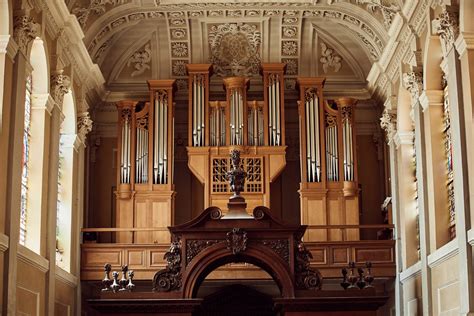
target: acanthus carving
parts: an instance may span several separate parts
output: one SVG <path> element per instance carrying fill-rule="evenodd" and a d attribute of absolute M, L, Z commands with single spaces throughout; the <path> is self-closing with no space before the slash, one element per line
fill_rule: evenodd
<path fill-rule="evenodd" d="M 385 131 L 387 140 L 387 142 L 389 142 L 394 139 L 393 138 L 396 132 L 396 122 L 397 118 L 396 114 L 391 111 L 387 109 L 385 109 L 382 114 L 382 116 L 380 119 L 380 124 L 381 128 Z"/>
<path fill-rule="evenodd" d="M 40 25 L 34 21 L 30 16 L 25 15 L 23 16 L 16 16 L 14 20 L 14 31 L 13 36 L 15 41 L 19 47 L 20 51 L 21 51 L 26 55 L 29 43 L 35 39 L 39 34 L 40 29 Z"/>
<path fill-rule="evenodd" d="M 164 269 L 159 271 L 154 275 L 153 282 L 153 290 L 155 291 L 162 292 L 175 291 L 180 289 L 182 284 L 181 263 L 181 245 L 179 241 L 175 241 L 171 243 L 169 251 L 165 253 L 164 258 L 167 263 L 167 267 Z"/>
<path fill-rule="evenodd" d="M 342 57 L 339 55 L 335 53 L 333 49 L 328 47 L 325 43 L 321 43 L 321 56 L 320 61 L 322 64 L 324 73 L 327 73 L 329 67 L 334 67 L 334 72 L 338 72 L 342 66 L 341 61 L 342 63 Z"/>
<path fill-rule="evenodd" d="M 437 34 L 439 35 L 444 47 L 445 55 L 450 50 L 459 34 L 459 21 L 458 23 L 459 18 L 457 13 L 444 10 L 439 14 L 438 18 L 437 18 L 432 21 L 432 25 Z"/>
<path fill-rule="evenodd" d="M 358 4 L 365 4 L 367 5 L 367 9 L 373 12 L 374 12 L 378 9 L 381 11 L 385 26 L 388 29 L 392 23 L 394 17 L 395 17 L 396 13 L 400 11 L 400 7 L 395 4 L 385 4 L 384 5 L 383 0 L 356 0 L 357 5 Z"/>
<path fill-rule="evenodd" d="M 85 113 L 80 113 L 77 118 L 77 132 L 79 137 L 84 141 L 87 135 L 92 129 L 93 122 L 90 117 L 89 112 L 83 112 Z"/>
<path fill-rule="evenodd" d="M 62 104 L 63 102 L 64 95 L 69 91 L 71 83 L 70 79 L 68 76 L 61 73 L 59 73 L 51 76 L 50 88 L 52 98 L 59 104 Z"/>
<path fill-rule="evenodd" d="M 246 250 L 247 246 L 247 233 L 243 230 L 239 228 L 234 228 L 229 232 L 228 232 L 226 236 L 227 248 L 228 249 L 235 255 Z"/>
<path fill-rule="evenodd" d="M 77 7 L 72 10 L 72 14 L 76 15 L 78 21 L 83 28 L 85 27 L 87 21 L 91 14 L 100 15 L 106 13 L 106 4 L 115 5 L 119 5 L 125 3 L 125 0 L 90 0 L 88 7 Z"/>
<path fill-rule="evenodd" d="M 288 240 L 284 239 L 270 239 L 266 240 L 259 240 L 255 241 L 255 242 L 271 249 L 286 262 L 289 263 L 290 258 L 289 251 L 289 245 Z"/>
<path fill-rule="evenodd" d="M 129 59 L 126 66 L 130 66 L 133 62 L 133 66 L 135 70 L 131 73 L 131 77 L 134 77 L 144 73 L 146 70 L 150 69 L 150 64 L 152 57 L 152 51 L 149 43 L 144 48 L 143 50 L 136 51 Z"/>
<path fill-rule="evenodd" d="M 295 275 L 296 287 L 299 289 L 313 290 L 316 289 L 320 290 L 322 286 L 322 276 L 320 272 L 316 269 L 310 268 L 310 260 L 313 258 L 311 252 L 307 250 L 303 242 L 297 242 L 295 253 Z"/>
<path fill-rule="evenodd" d="M 258 75 L 261 61 L 260 58 L 261 33 L 256 25 L 244 23 L 225 23 L 227 24 L 212 25 L 209 30 L 208 35 L 211 54 L 210 61 L 214 66 L 214 72 L 220 76 L 251 76 Z"/>
<path fill-rule="evenodd" d="M 416 104 L 418 101 L 418 99 L 422 92 L 423 88 L 423 82 L 422 73 L 413 71 L 406 73 L 403 74 L 403 84 L 406 89 L 410 92 L 412 99 L 412 105 Z"/>
<path fill-rule="evenodd" d="M 207 248 L 220 242 L 223 242 L 223 240 L 187 240 L 186 245 L 186 265 L 188 265 L 196 255 L 197 255 L 202 251 Z"/>

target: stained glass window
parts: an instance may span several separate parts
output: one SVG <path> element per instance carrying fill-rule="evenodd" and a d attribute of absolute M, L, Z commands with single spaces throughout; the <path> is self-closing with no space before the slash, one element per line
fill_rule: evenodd
<path fill-rule="evenodd" d="M 444 119 L 443 118 L 444 127 L 443 131 L 444 137 L 444 149 L 446 157 L 447 183 L 448 206 L 449 218 L 449 229 L 450 239 L 454 239 L 456 237 L 455 224 L 455 205 L 454 196 L 453 173 L 453 148 L 451 132 L 450 108 L 449 101 L 448 93 L 448 89 L 449 88 L 445 87 L 444 92 L 444 107 L 443 105 Z"/>
<path fill-rule="evenodd" d="M 61 246 L 61 219 L 60 214 L 61 216 L 62 201 L 61 197 L 63 188 L 62 183 L 63 170 L 64 160 L 64 143 L 61 137 L 59 148 L 58 171 L 58 189 L 57 208 L 57 212 L 56 235 L 56 265 L 62 267 L 63 267 L 63 255 L 64 251 Z"/>
<path fill-rule="evenodd" d="M 29 162 L 30 142 L 31 116 L 31 105 L 32 83 L 32 77 L 31 75 L 27 77 L 26 83 L 25 104 L 24 122 L 23 143 L 22 167 L 21 190 L 21 199 L 20 222 L 20 233 L 19 240 L 20 244 L 25 245 L 27 232 L 27 217 L 28 195 L 28 172 L 29 174 L 28 166 Z"/>

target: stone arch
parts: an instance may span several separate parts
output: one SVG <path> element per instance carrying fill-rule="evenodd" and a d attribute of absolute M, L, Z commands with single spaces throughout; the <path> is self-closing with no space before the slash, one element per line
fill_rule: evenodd
<path fill-rule="evenodd" d="M 202 282 L 208 274 L 220 266 L 233 262 L 244 262 L 253 264 L 259 267 L 269 273 L 280 288 L 281 296 L 287 298 L 294 297 L 294 284 L 288 264 L 274 252 L 267 247 L 254 244 L 248 245 L 246 250 L 238 254 L 232 254 L 227 248 L 225 243 L 220 243 L 206 249 L 197 256 L 196 256 L 186 269 L 186 273 L 183 277 L 183 298 L 191 298 L 195 297 Z"/>
<path fill-rule="evenodd" d="M 33 88 L 32 94 L 45 94 L 49 93 L 49 75 L 48 60 L 47 56 L 46 46 L 44 42 L 41 38 L 37 37 L 33 42 L 31 47 L 30 54 L 30 64 L 34 70 L 32 72 Z"/>

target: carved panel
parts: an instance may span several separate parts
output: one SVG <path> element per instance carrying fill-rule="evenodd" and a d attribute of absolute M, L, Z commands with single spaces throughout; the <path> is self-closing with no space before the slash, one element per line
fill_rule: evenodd
<path fill-rule="evenodd" d="M 196 255 L 197 255 L 202 251 L 211 246 L 224 241 L 222 240 L 187 240 L 186 243 L 186 265 L 188 265 Z"/>
<path fill-rule="evenodd" d="M 278 254 L 284 261 L 288 263 L 290 262 L 289 251 L 289 243 L 287 239 L 265 239 L 261 240 L 256 240 L 255 243 L 263 245 L 263 246 L 271 248 L 274 252 Z"/>

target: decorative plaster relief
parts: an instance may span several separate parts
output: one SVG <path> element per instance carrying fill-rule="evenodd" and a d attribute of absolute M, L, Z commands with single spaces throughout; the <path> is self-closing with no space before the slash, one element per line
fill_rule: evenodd
<path fill-rule="evenodd" d="M 296 41 L 283 41 L 282 44 L 281 54 L 285 56 L 297 56 L 298 54 L 298 42 Z"/>
<path fill-rule="evenodd" d="M 329 69 L 327 68 L 332 67 L 334 67 L 334 72 L 338 72 L 342 66 L 341 61 L 342 63 L 342 57 L 339 55 L 335 53 L 333 49 L 328 47 L 325 43 L 321 43 L 321 54 L 320 61 L 322 64 L 324 73 L 327 73 Z"/>
<path fill-rule="evenodd" d="M 286 75 L 298 75 L 298 59 L 294 58 L 282 58 L 282 63 L 285 63 L 287 67 L 286 68 Z"/>
<path fill-rule="evenodd" d="M 438 17 L 432 21 L 432 26 L 435 32 L 439 35 L 444 47 L 444 51 L 445 55 L 447 54 L 453 45 L 456 39 L 459 34 L 459 18 L 458 14 L 453 12 L 449 12 L 444 9 L 442 13 L 440 13 Z"/>
<path fill-rule="evenodd" d="M 136 51 L 129 59 L 127 63 L 128 68 L 132 63 L 135 70 L 131 73 L 131 77 L 134 77 L 144 73 L 146 70 L 150 69 L 150 65 L 152 58 L 152 52 L 150 44 L 149 43 L 145 45 L 144 49 Z"/>
<path fill-rule="evenodd" d="M 380 119 L 380 124 L 381 128 L 385 131 L 387 140 L 388 143 L 392 140 L 396 132 L 396 122 L 397 118 L 396 114 L 392 111 L 387 109 L 385 109 L 382 114 L 382 116 Z"/>
<path fill-rule="evenodd" d="M 62 105 L 64 96 L 69 90 L 71 83 L 70 79 L 68 76 L 61 73 L 59 73 L 51 76 L 50 83 L 50 92 L 52 97 L 56 102 L 57 104 Z"/>
<path fill-rule="evenodd" d="M 188 57 L 188 44 L 185 42 L 174 42 L 172 43 L 171 44 L 171 49 L 172 57 L 184 58 L 182 57 Z"/>
<path fill-rule="evenodd" d="M 89 4 L 84 7 L 76 7 L 72 10 L 72 14 L 76 15 L 78 21 L 82 28 L 84 28 L 88 19 L 92 14 L 99 15 L 106 13 L 106 4 L 114 5 L 112 6 L 123 4 L 127 0 L 90 0 Z"/>
<path fill-rule="evenodd" d="M 261 61 L 260 57 L 261 33 L 259 29 L 259 25 L 243 23 L 225 23 L 227 24 L 210 25 L 208 32 L 209 43 L 211 55 L 210 60 L 214 67 L 215 74 L 219 76 L 228 76 L 232 75 L 239 76 L 251 76 L 258 75 Z"/>
<path fill-rule="evenodd" d="M 383 0 L 356 0 L 357 5 L 358 4 L 365 4 L 367 5 L 367 9 L 373 12 L 375 12 L 377 9 L 381 11 L 385 26 L 387 29 L 391 27 L 390 26 L 396 13 L 400 11 L 400 7 L 394 3 L 386 4 L 383 3 Z"/>
<path fill-rule="evenodd" d="M 34 21 L 31 17 L 25 15 L 23 16 L 16 16 L 14 19 L 14 30 L 13 37 L 15 41 L 19 47 L 20 51 L 21 51 L 26 55 L 29 43 L 35 39 L 39 34 L 40 29 L 40 25 Z"/>
<path fill-rule="evenodd" d="M 186 76 L 186 64 L 189 62 L 186 60 L 173 60 L 172 63 L 172 75 L 175 76 Z"/>
<path fill-rule="evenodd" d="M 87 135 L 92 129 L 93 122 L 90 117 L 89 112 L 83 112 L 78 115 L 77 120 L 77 131 L 78 135 L 83 142 L 85 141 Z"/>
<path fill-rule="evenodd" d="M 403 84 L 406 89 L 410 92 L 412 99 L 412 105 L 416 104 L 417 101 L 422 92 L 423 88 L 423 83 L 422 74 L 421 72 L 417 72 L 411 71 L 413 72 L 404 73 L 403 76 Z"/>

